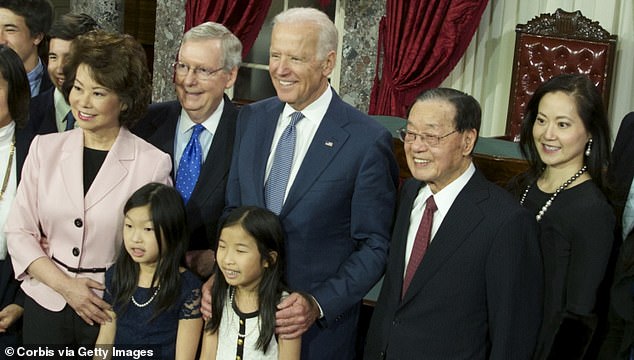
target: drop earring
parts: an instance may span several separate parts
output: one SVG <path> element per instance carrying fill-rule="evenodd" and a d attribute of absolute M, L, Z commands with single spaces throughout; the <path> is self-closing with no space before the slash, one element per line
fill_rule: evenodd
<path fill-rule="evenodd" d="M 586 156 L 590 156 L 591 152 L 592 144 L 592 138 L 590 138 L 587 144 L 586 151 L 585 149 L 585 154 Z"/>

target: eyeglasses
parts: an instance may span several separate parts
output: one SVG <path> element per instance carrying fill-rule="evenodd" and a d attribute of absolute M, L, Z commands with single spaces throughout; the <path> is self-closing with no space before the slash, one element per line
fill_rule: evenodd
<path fill-rule="evenodd" d="M 211 69 L 204 67 L 192 67 L 189 65 L 181 62 L 177 62 L 172 65 L 177 76 L 183 77 L 188 75 L 191 68 L 197 79 L 202 80 L 207 80 L 213 76 L 216 73 L 224 69 L 224 66 L 217 69 Z"/>
<path fill-rule="evenodd" d="M 454 130 L 446 134 L 441 136 L 428 134 L 418 133 L 412 131 L 405 128 L 402 128 L 397 131 L 400 139 L 402 141 L 405 143 L 415 143 L 417 136 L 421 141 L 429 146 L 438 146 L 441 140 L 447 137 L 452 134 L 457 132 L 457 130 Z"/>

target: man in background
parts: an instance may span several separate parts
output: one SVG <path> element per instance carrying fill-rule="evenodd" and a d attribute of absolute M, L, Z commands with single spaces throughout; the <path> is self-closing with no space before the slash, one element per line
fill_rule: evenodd
<path fill-rule="evenodd" d="M 69 52 L 72 40 L 78 36 L 99 28 L 95 20 L 86 14 L 74 14 L 70 13 L 63 15 L 54 22 L 49 33 L 49 44 L 47 74 L 54 86 L 42 92 L 33 98 L 30 104 L 29 115 L 29 128 L 35 134 L 42 134 L 58 132 L 73 129 L 75 125 L 75 120 L 70 112 L 70 106 L 66 101 L 61 91 L 61 87 L 64 81 L 63 67 L 65 58 Z"/>
<path fill-rule="evenodd" d="M 50 28 L 53 20 L 53 8 L 48 0 L 0 0 L 0 43 L 9 46 L 19 55 L 23 62 L 31 88 L 31 98 L 53 86 L 46 73 L 44 63 L 40 57 L 38 49 L 47 49 L 46 35 Z"/>

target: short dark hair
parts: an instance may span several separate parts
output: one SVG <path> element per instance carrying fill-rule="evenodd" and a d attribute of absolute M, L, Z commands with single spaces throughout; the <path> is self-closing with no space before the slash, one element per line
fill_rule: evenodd
<path fill-rule="evenodd" d="M 574 100 L 577 112 L 582 121 L 585 128 L 591 135 L 592 140 L 592 151 L 585 161 L 590 176 L 598 187 L 605 190 L 605 178 L 604 169 L 608 166 L 610 154 L 609 135 L 609 127 L 605 107 L 599 91 L 591 80 L 587 76 L 580 74 L 563 74 L 554 77 L 540 85 L 528 102 L 520 133 L 520 145 L 522 153 L 530 164 L 527 181 L 533 181 L 541 175 L 545 166 L 540 157 L 536 147 L 532 132 L 533 126 L 536 121 L 540 102 L 544 95 L 555 92 L 561 92 L 567 94 Z"/>
<path fill-rule="evenodd" d="M 179 297 L 181 285 L 179 268 L 184 262 L 184 257 L 188 244 L 188 236 L 185 209 L 181 195 L 173 187 L 153 182 L 145 185 L 134 192 L 124 206 L 123 213 L 124 217 L 130 210 L 138 207 L 149 206 L 151 219 L 159 251 L 156 270 L 152 280 L 152 287 L 156 283 L 160 284 L 161 290 L 158 294 L 153 316 L 154 317 L 173 306 Z M 116 260 L 112 284 L 113 305 L 118 304 L 124 312 L 130 302 L 129 300 L 138 286 L 139 266 L 128 254 L 123 243 Z"/>
<path fill-rule="evenodd" d="M 91 17 L 84 13 L 77 14 L 73 13 L 67 13 L 54 21 L 49 32 L 49 39 L 57 38 L 63 40 L 70 41 L 74 39 L 78 36 L 86 33 L 90 31 L 99 29 L 100 27 L 96 21 Z"/>
<path fill-rule="evenodd" d="M 462 132 L 469 130 L 476 130 L 479 134 L 481 122 L 481 109 L 477 100 L 471 96 L 458 90 L 450 88 L 433 88 L 424 91 L 417 97 L 415 102 L 430 100 L 443 100 L 452 104 L 456 111 L 454 122 L 457 131 Z"/>
<path fill-rule="evenodd" d="M 125 106 L 121 112 L 119 120 L 122 127 L 130 128 L 144 115 L 151 100 L 151 79 L 147 64 L 145 51 L 138 41 L 131 36 L 102 30 L 95 30 L 79 36 L 73 40 L 67 60 L 63 68 L 65 79 L 62 85 L 62 92 L 67 101 L 75 80 L 77 68 L 82 64 L 88 66 L 95 81 L 101 85 L 115 92 Z"/>
<path fill-rule="evenodd" d="M 54 15 L 53 5 L 47 0 L 0 0 L 0 8 L 5 8 L 24 18 L 32 37 L 40 33 L 46 35 L 50 29 Z"/>
<path fill-rule="evenodd" d="M 0 72 L 7 83 L 8 92 L 7 96 L 8 108 L 10 114 L 13 121 L 15 121 L 17 127 L 23 128 L 26 124 L 28 117 L 30 97 L 30 87 L 23 63 L 18 54 L 8 46 L 0 45 Z"/>

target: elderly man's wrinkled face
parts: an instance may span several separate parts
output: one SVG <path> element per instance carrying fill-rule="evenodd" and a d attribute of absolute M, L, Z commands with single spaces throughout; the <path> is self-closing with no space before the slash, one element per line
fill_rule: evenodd
<path fill-rule="evenodd" d="M 237 67 L 228 72 L 224 69 L 213 72 L 214 70 L 221 69 L 223 65 L 221 42 L 219 39 L 199 40 L 191 39 L 182 44 L 179 53 L 178 61 L 181 66 L 190 68 L 185 73 L 175 72 L 175 85 L 178 99 L 182 107 L 194 123 L 202 123 L 214 112 L 222 100 L 225 89 L 230 88 L 235 82 L 237 74 Z M 203 76 L 203 72 L 195 70 L 201 68 L 206 69 L 210 76 Z"/>
<path fill-rule="evenodd" d="M 269 70 L 272 82 L 280 100 L 289 104 L 296 110 L 300 111 L 313 102 L 325 91 L 328 86 L 327 76 L 332 72 L 336 57 L 333 51 L 329 52 L 324 59 L 317 59 L 318 33 L 317 26 L 306 26 L 302 24 L 289 24 L 281 23 L 275 25 L 272 32 L 269 61 Z"/>
<path fill-rule="evenodd" d="M 411 133 L 422 134 L 423 136 L 416 135 L 412 142 L 406 141 L 404 147 L 408 166 L 413 176 L 418 180 L 426 182 L 434 193 L 438 192 L 461 175 L 466 170 L 470 163 L 470 154 L 477 137 L 477 130 L 468 130 L 461 133 L 456 131 L 455 122 L 456 110 L 453 104 L 447 101 L 439 99 L 432 100 L 417 101 L 411 109 L 407 124 L 407 131 Z"/>

